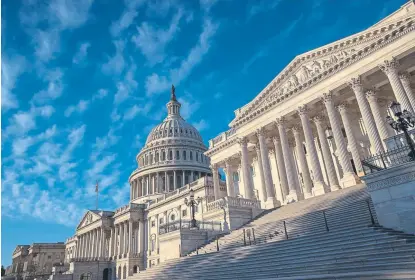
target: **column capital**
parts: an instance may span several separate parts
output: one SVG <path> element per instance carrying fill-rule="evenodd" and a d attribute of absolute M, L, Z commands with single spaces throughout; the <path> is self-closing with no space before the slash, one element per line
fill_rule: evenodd
<path fill-rule="evenodd" d="M 325 122 L 326 118 L 324 116 L 320 115 L 315 115 L 317 116 L 313 117 L 313 120 L 316 125 L 321 125 Z"/>
<path fill-rule="evenodd" d="M 363 87 L 361 79 L 361 76 L 356 76 L 358 77 L 353 78 L 348 82 L 348 86 L 354 90 L 354 91 L 357 90 L 364 88 Z"/>
<path fill-rule="evenodd" d="M 276 136 L 272 137 L 272 139 L 274 144 L 279 144 L 280 142 L 280 137 Z"/>
<path fill-rule="evenodd" d="M 349 105 L 347 102 L 344 102 L 342 103 L 337 106 L 337 110 L 341 113 L 346 112 L 348 111 Z"/>
<path fill-rule="evenodd" d="M 324 104 L 331 103 L 333 100 L 333 92 L 331 91 L 327 91 L 329 92 L 323 93 L 323 95 L 322 99 L 321 99 Z"/>
<path fill-rule="evenodd" d="M 399 73 L 399 77 L 402 81 L 409 82 L 410 82 L 410 74 L 406 71 L 401 72 Z"/>
<path fill-rule="evenodd" d="M 309 110 L 306 104 L 299 106 L 297 110 L 297 111 L 300 116 L 305 115 L 307 115 L 309 111 Z"/>
<path fill-rule="evenodd" d="M 265 128 L 263 127 L 261 127 L 257 129 L 255 133 L 257 134 L 255 135 L 259 138 L 261 136 L 265 136 Z"/>
<path fill-rule="evenodd" d="M 376 101 L 378 100 L 377 95 L 377 91 L 375 87 L 374 87 L 370 89 L 365 92 L 366 98 L 367 96 L 368 101 Z"/>
<path fill-rule="evenodd" d="M 252 158 L 252 161 L 253 163 L 258 162 L 258 158 L 259 157 L 255 156 Z"/>
<path fill-rule="evenodd" d="M 259 153 L 260 155 L 260 144 L 259 143 L 255 145 L 255 149 L 258 155 Z"/>
<path fill-rule="evenodd" d="M 387 75 L 391 73 L 396 72 L 400 64 L 399 64 L 398 60 L 394 57 L 393 56 L 390 60 L 386 60 L 382 63 L 377 66 L 381 69 L 382 73 L 383 72 Z"/>
<path fill-rule="evenodd" d="M 294 135 L 295 136 L 301 135 L 300 134 L 301 128 L 298 126 L 293 126 L 291 129 Z"/>
<path fill-rule="evenodd" d="M 278 119 L 277 117 L 275 122 L 278 127 L 281 126 L 285 125 L 286 121 L 284 117 L 279 117 Z"/>
<path fill-rule="evenodd" d="M 242 146 L 246 146 L 248 142 L 247 137 L 240 137 L 242 138 L 238 138 L 237 143 L 238 141 L 238 144 Z"/>
<path fill-rule="evenodd" d="M 210 165 L 210 167 L 211 169 L 216 171 L 218 168 L 218 164 L 216 163 L 214 163 Z"/>
<path fill-rule="evenodd" d="M 275 154 L 275 150 L 273 149 L 269 149 L 268 152 L 270 155 L 274 155 Z"/>

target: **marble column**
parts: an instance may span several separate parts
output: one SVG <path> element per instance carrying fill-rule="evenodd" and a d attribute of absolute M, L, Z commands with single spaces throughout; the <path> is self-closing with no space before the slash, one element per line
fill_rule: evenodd
<path fill-rule="evenodd" d="M 254 190 L 254 186 L 253 188 L 251 177 L 250 166 L 248 160 L 248 158 L 247 139 L 244 137 L 245 138 L 241 138 L 238 140 L 241 148 L 241 157 L 242 173 L 243 177 L 244 185 L 245 198 L 250 199 L 255 199 Z"/>
<path fill-rule="evenodd" d="M 281 142 L 282 152 L 284 160 L 286 173 L 287 175 L 287 180 L 289 192 L 286 198 L 286 202 L 299 201 L 299 195 L 296 190 L 299 189 L 298 182 L 296 179 L 295 168 L 293 162 L 293 157 L 292 152 L 289 145 L 288 140 L 285 124 L 285 119 L 282 117 L 276 119 L 277 127 L 278 125 L 279 134 Z"/>
<path fill-rule="evenodd" d="M 258 168 L 260 180 L 260 184 L 262 195 L 262 201 L 265 203 L 267 199 L 267 192 L 265 182 L 263 166 L 262 162 L 260 149 L 259 145 L 256 145 L 255 148 L 256 153 L 257 157 Z"/>
<path fill-rule="evenodd" d="M 129 234 L 128 237 L 129 242 L 128 243 L 128 252 L 131 256 L 132 250 L 132 236 L 133 226 L 133 222 L 134 221 L 130 220 L 128 222 L 129 229 L 128 234 Z"/>
<path fill-rule="evenodd" d="M 165 174 L 166 182 L 166 191 L 169 192 L 170 192 L 170 178 L 168 173 L 166 170 Z"/>
<path fill-rule="evenodd" d="M 263 128 L 257 130 L 257 134 L 259 145 L 262 164 L 267 196 L 266 203 L 266 208 L 270 209 L 280 205 L 279 204 L 275 196 L 275 191 L 272 176 L 270 163 L 269 158 L 269 153 L 265 137 L 265 132 Z"/>
<path fill-rule="evenodd" d="M 91 244 L 90 257 L 96 257 L 95 253 L 96 247 L 96 239 L 97 235 L 96 234 L 96 230 L 94 229 L 92 230 L 91 231 Z"/>
<path fill-rule="evenodd" d="M 113 241 L 114 235 L 114 228 L 111 228 L 110 231 L 109 249 L 108 250 L 108 257 L 113 257 L 113 249 L 114 239 Z"/>
<path fill-rule="evenodd" d="M 141 220 L 139 220 L 139 253 L 142 257 L 144 256 L 145 242 L 144 222 Z M 167 221 L 167 216 L 166 218 L 166 223 Z"/>
<path fill-rule="evenodd" d="M 193 182 L 194 180 L 194 171 L 190 171 L 190 182 Z"/>
<path fill-rule="evenodd" d="M 211 166 L 213 181 L 214 192 L 215 200 L 219 199 L 220 195 L 219 175 L 218 172 L 218 165 L 216 164 L 212 164 Z"/>
<path fill-rule="evenodd" d="M 414 110 L 412 106 L 404 88 L 399 77 L 398 71 L 399 63 L 396 59 L 397 58 L 393 58 L 389 60 L 385 60 L 384 63 L 380 64 L 379 67 L 386 75 L 387 76 L 395 96 L 397 100 L 401 105 L 403 109 L 407 109 L 409 112 L 414 113 Z"/>
<path fill-rule="evenodd" d="M 286 173 L 284 160 L 281 146 L 281 142 L 279 137 L 273 137 L 273 140 L 276 158 L 276 163 L 278 171 L 278 173 L 281 185 L 282 198 L 285 199 L 289 192 L 288 186 L 288 182 Z"/>
<path fill-rule="evenodd" d="M 385 116 L 388 114 L 385 112 L 382 114 L 380 111 L 378 100 L 375 89 L 371 89 L 371 90 L 366 91 L 366 96 L 372 112 L 376 126 L 378 130 L 383 145 L 386 151 L 387 147 L 386 144 L 384 140 L 388 138 L 389 136 L 385 121 L 386 120 Z"/>
<path fill-rule="evenodd" d="M 410 81 L 410 77 L 409 73 L 405 71 L 399 75 L 400 80 L 408 98 L 413 109 L 415 110 L 415 96 L 411 87 Z"/>
<path fill-rule="evenodd" d="M 132 180 L 130 183 L 130 200 L 136 199 L 135 198 L 136 196 L 135 191 L 134 184 Z"/>
<path fill-rule="evenodd" d="M 313 119 L 314 121 L 317 129 L 321 150 L 322 150 L 323 158 L 327 173 L 328 177 L 329 184 L 331 191 L 335 191 L 340 189 L 340 188 L 332 156 L 327 139 L 325 133 L 325 129 L 323 126 L 324 122 L 322 116 L 317 116 Z"/>
<path fill-rule="evenodd" d="M 308 109 L 306 105 L 298 107 L 298 113 L 300 117 L 304 133 L 307 151 L 310 158 L 311 168 L 313 173 L 314 181 L 314 186 L 312 190 L 313 195 L 315 196 L 324 194 L 328 192 L 328 188 L 324 181 L 324 180 L 319 160 L 317 152 L 314 141 L 314 137 L 312 131 L 311 125 L 308 114 Z"/>
<path fill-rule="evenodd" d="M 182 186 L 185 186 L 186 182 L 185 184 L 185 178 L 186 172 L 184 169 L 182 172 Z"/>
<path fill-rule="evenodd" d="M 362 85 L 360 76 L 350 80 L 349 85 L 352 89 L 356 97 L 357 102 L 359 108 L 362 115 L 362 119 L 366 129 L 370 143 L 376 153 L 380 153 L 384 152 L 384 150 L 380 136 L 377 130 L 373 115 L 372 114 L 367 100 L 365 97 L 364 90 Z"/>
<path fill-rule="evenodd" d="M 124 242 L 123 247 L 123 254 L 126 254 L 127 253 L 128 245 L 129 245 L 128 242 L 129 241 L 128 236 L 128 224 L 127 222 L 123 222 L 124 230 L 124 234 L 123 238 Z"/>
<path fill-rule="evenodd" d="M 295 140 L 296 147 L 296 151 L 298 158 L 304 186 L 304 198 L 308 198 L 312 196 L 312 189 L 313 185 L 310 174 L 305 153 L 304 150 L 302 140 L 301 141 L 300 128 L 296 126 L 292 128 L 292 129 Z"/>
<path fill-rule="evenodd" d="M 227 192 L 228 196 L 233 197 L 235 197 L 235 193 L 233 179 L 232 173 L 233 175 L 233 170 L 230 161 L 230 159 L 226 159 L 225 162 L 226 183 L 227 187 Z"/>
<path fill-rule="evenodd" d="M 177 181 L 176 170 L 173 171 L 174 183 L 173 181 L 174 190 L 178 189 L 177 188 Z"/>
<path fill-rule="evenodd" d="M 123 239 L 124 233 L 124 228 L 122 223 L 120 223 L 119 225 L 118 223 L 119 229 L 119 242 L 118 251 L 118 255 L 122 255 L 123 251 L 123 247 L 124 243 Z"/>
<path fill-rule="evenodd" d="M 146 195 L 145 190 L 145 185 L 144 178 L 140 178 L 139 181 L 140 179 L 140 183 L 142 196 L 145 196 Z"/>
<path fill-rule="evenodd" d="M 343 172 L 343 177 L 340 181 L 342 188 L 353 186 L 361 182 L 354 172 L 349 158 L 349 154 L 347 148 L 341 128 L 341 124 L 338 119 L 337 113 L 334 106 L 333 97 L 331 92 L 324 94 L 323 99 L 328 115 L 330 123 L 333 133 L 338 155 Z"/>
<path fill-rule="evenodd" d="M 160 193 L 160 176 L 158 171 L 156 174 L 156 192 L 159 193 Z"/>

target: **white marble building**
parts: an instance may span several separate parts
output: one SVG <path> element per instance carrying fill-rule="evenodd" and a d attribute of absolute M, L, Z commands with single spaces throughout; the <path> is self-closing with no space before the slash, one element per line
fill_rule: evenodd
<path fill-rule="evenodd" d="M 209 141 L 209 148 L 205 147 L 199 132 L 180 116 L 180 104 L 176 99 L 174 87 L 167 105 L 169 115 L 150 132 L 145 145 L 135 158 L 139 167 L 130 174 L 130 203 L 113 211 L 91 210 L 86 213 L 76 229 L 75 235 L 66 241 L 66 260 L 71 266 L 65 274 L 53 276 L 60 279 L 124 279 L 140 271 L 190 252 L 218 233 L 234 229 L 249 221 L 264 210 L 360 184 L 363 173 L 362 159 L 392 148 L 396 141 L 395 132 L 385 122 L 389 101 L 398 100 L 406 110 L 415 111 L 415 99 L 412 84 L 415 67 L 415 4 L 411 1 L 389 16 L 364 31 L 298 56 L 249 103 L 235 111 L 235 118 L 230 124 L 230 129 Z M 193 191 L 198 206 L 194 209 L 198 230 L 190 230 L 191 209 L 185 201 Z M 221 180 L 219 173 L 221 167 L 226 172 L 226 181 Z"/>
<path fill-rule="evenodd" d="M 389 113 L 387 108 L 391 101 L 396 100 L 406 109 L 413 113 L 415 109 L 415 100 L 414 91 L 411 85 L 415 71 L 415 34 L 414 30 L 415 4 L 411 0 L 394 13 L 364 31 L 300 55 L 294 58 L 252 101 L 235 111 L 235 117 L 229 125 L 231 128 L 209 141 L 209 149 L 205 154 L 211 158 L 214 175 L 220 167 L 231 176 L 227 176 L 228 195 L 233 196 L 234 187 L 237 183 L 242 196 L 249 199 L 258 198 L 263 208 L 272 208 L 278 205 L 300 200 L 360 184 L 363 171 L 361 160 L 368 156 L 383 152 L 394 147 L 396 133 L 386 122 L 385 118 Z"/>

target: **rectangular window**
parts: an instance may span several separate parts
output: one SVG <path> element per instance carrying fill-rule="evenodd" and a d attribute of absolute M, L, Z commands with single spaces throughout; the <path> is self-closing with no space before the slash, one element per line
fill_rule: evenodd
<path fill-rule="evenodd" d="M 160 224 L 163 224 L 164 223 L 164 219 L 162 218 L 160 218 L 159 221 Z"/>
<path fill-rule="evenodd" d="M 179 160 L 180 158 L 180 151 L 176 151 L 176 159 Z"/>
<path fill-rule="evenodd" d="M 187 209 L 183 209 L 185 210 L 182 210 L 182 217 L 188 216 L 187 215 Z"/>
<path fill-rule="evenodd" d="M 151 221 L 151 227 L 155 227 L 155 221 L 153 221 L 155 220 Z"/>
<path fill-rule="evenodd" d="M 48 259 L 51 259 L 51 257 L 52 256 L 48 255 Z"/>
<path fill-rule="evenodd" d="M 193 154 L 191 150 L 190 153 L 190 160 L 193 160 Z"/>

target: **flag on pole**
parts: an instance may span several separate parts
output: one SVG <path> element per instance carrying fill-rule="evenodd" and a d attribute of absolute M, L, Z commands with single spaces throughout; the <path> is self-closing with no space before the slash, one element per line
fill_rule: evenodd
<path fill-rule="evenodd" d="M 96 181 L 95 191 L 97 194 L 99 190 L 98 181 Z"/>

